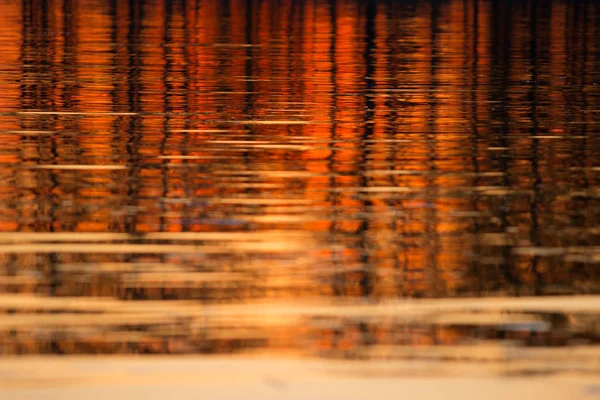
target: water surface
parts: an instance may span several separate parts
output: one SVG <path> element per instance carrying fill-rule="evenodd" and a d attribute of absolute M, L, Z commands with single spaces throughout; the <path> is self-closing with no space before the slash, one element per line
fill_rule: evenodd
<path fill-rule="evenodd" d="M 584 346 L 583 371 L 597 359 L 599 301 L 600 283 L 600 5 L 595 2 L 405 1 L 70 1 L 0 3 L 0 292 L 0 351 L 5 353 L 224 353 L 255 350 L 325 357 L 506 360 L 506 352 L 476 350 L 517 345 L 525 353 L 530 347 Z M 545 357 L 566 357 L 569 353 L 538 353 Z"/>

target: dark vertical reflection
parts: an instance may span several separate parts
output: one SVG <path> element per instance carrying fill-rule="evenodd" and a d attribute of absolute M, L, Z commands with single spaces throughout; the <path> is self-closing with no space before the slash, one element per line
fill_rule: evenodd
<path fill-rule="evenodd" d="M 474 1 L 470 4 L 465 0 L 465 7 L 471 6 L 472 12 L 469 19 L 469 13 L 465 13 L 465 31 L 470 31 L 471 35 L 471 43 L 465 41 L 465 59 L 470 52 L 473 56 L 469 77 L 472 83 L 472 89 L 470 92 L 470 128 L 472 133 L 471 138 L 471 161 L 476 175 L 473 181 L 474 186 L 479 186 L 480 180 L 479 174 L 480 170 L 479 160 L 480 156 L 479 149 L 479 144 L 482 140 L 478 122 L 479 107 L 477 95 L 479 90 L 479 76 L 480 72 L 478 67 L 479 59 L 479 51 L 478 47 L 480 43 L 479 22 L 479 1 Z M 478 262 L 477 257 L 473 257 L 471 263 L 471 267 L 476 277 L 475 280 L 476 291 L 480 291 L 483 285 L 484 275 Z M 481 250 L 481 244 L 478 235 L 481 229 L 481 225 L 477 218 L 473 222 L 472 232 L 475 236 L 473 244 L 473 254 L 480 254 Z M 480 201 L 479 195 L 473 192 L 472 199 L 472 210 L 479 211 L 478 205 Z"/>
<path fill-rule="evenodd" d="M 162 15 L 164 15 L 164 34 L 162 40 L 164 44 L 163 49 L 164 68 L 162 74 L 164 91 L 163 102 L 164 100 L 163 108 L 166 114 L 163 120 L 160 144 L 160 154 L 165 154 L 167 142 L 172 135 L 170 131 L 172 115 L 171 112 L 177 105 L 173 104 L 175 95 L 173 82 L 177 77 L 174 71 L 174 49 L 178 44 L 173 42 L 173 32 L 174 28 L 173 23 L 174 3 L 169 1 L 164 4 L 165 9 Z M 159 230 L 164 231 L 166 227 L 167 202 L 169 191 L 169 172 L 166 166 L 170 161 L 166 160 L 162 162 L 161 171 L 161 183 L 162 189 Z"/>
<path fill-rule="evenodd" d="M 57 110 L 55 93 L 57 82 L 55 59 L 56 45 L 50 34 L 56 27 L 51 19 L 53 3 L 44 1 L 36 7 L 26 3 L 23 4 L 23 39 L 22 54 L 23 66 L 21 92 L 21 109 L 52 111 Z M 35 199 L 33 203 L 22 208 L 24 214 L 21 218 L 25 223 L 21 230 L 28 231 L 52 232 L 56 199 L 54 195 L 57 184 L 56 176 L 53 171 L 25 173 L 24 178 L 32 185 L 31 194 Z M 24 163 L 32 165 L 48 163 L 58 158 L 57 139 L 51 135 L 23 139 L 20 147 L 24 150 L 21 156 Z M 26 262 L 34 264 L 48 280 L 48 292 L 54 295 L 58 281 L 57 272 L 55 267 L 57 259 L 54 252 Z M 21 118 L 21 128 L 29 130 L 54 131 L 56 124 L 53 117 L 27 117 Z"/>
<path fill-rule="evenodd" d="M 365 112 L 364 117 L 365 123 L 362 138 L 363 150 L 359 170 L 360 179 L 362 189 L 370 186 L 366 171 L 370 162 L 369 142 L 373 137 L 375 109 L 376 105 L 371 94 L 376 87 L 375 76 L 374 53 L 376 50 L 376 28 L 375 23 L 376 19 L 377 5 L 375 1 L 367 1 L 365 7 L 365 42 L 364 56 L 365 74 L 364 79 L 365 89 Z M 370 250 L 371 248 L 369 237 L 370 231 L 369 220 L 364 218 L 359 228 L 357 233 L 360 239 L 359 249 L 360 253 L 361 261 L 364 270 L 360 280 L 361 292 L 362 296 L 368 296 L 372 293 L 375 277 L 372 267 Z M 374 206 L 368 197 L 363 202 L 364 212 L 367 213 Z"/>
<path fill-rule="evenodd" d="M 338 19 L 337 6 L 337 2 L 333 2 L 331 6 L 330 17 L 331 33 L 330 31 L 329 59 L 331 71 L 329 76 L 332 89 L 331 97 L 332 103 L 329 112 L 329 117 L 331 121 L 329 138 L 331 142 L 327 168 L 328 171 L 335 171 L 335 162 L 337 153 L 336 148 L 333 144 L 338 139 L 336 122 L 337 118 L 337 107 L 338 101 L 336 65 L 337 41 L 338 34 L 337 27 Z M 338 186 L 336 183 L 336 176 L 332 173 L 329 178 L 329 185 L 333 190 L 327 195 L 332 208 L 332 220 L 329 231 L 328 239 L 332 244 L 339 240 L 340 222 L 341 217 L 339 211 L 340 207 L 339 194 L 335 190 Z M 344 293 L 345 279 L 345 274 L 340 272 L 343 268 L 343 261 L 339 251 L 332 250 L 331 253 L 331 260 L 332 268 L 335 272 L 332 281 L 332 291 L 334 295 L 339 296 Z"/>
<path fill-rule="evenodd" d="M 498 151 L 493 153 L 492 162 L 497 165 L 496 169 L 502 171 L 510 171 L 510 165 L 509 144 L 510 124 L 509 114 L 507 109 L 510 105 L 508 95 L 511 43 L 510 36 L 512 29 L 512 25 L 508 9 L 502 6 L 500 2 L 493 1 L 492 10 L 492 30 L 496 36 L 495 41 L 498 45 L 492 55 L 495 82 L 493 100 L 497 103 L 492 108 L 492 119 L 499 122 L 497 128 L 490 130 L 490 141 Z M 504 282 L 493 276 L 486 276 L 486 286 L 493 284 L 499 284 L 506 287 L 506 291 L 511 293 L 519 283 L 514 271 L 513 260 L 511 254 L 511 247 L 508 243 L 501 246 L 501 261 L 499 265 Z M 499 210 L 498 217 L 492 221 L 490 228 L 494 231 L 505 232 L 510 225 L 510 207 L 509 196 L 503 196 L 498 204 L 492 204 Z M 511 187 L 511 175 L 507 173 L 503 175 L 502 187 Z"/>
<path fill-rule="evenodd" d="M 543 41 L 544 37 L 536 37 L 540 26 L 539 19 L 541 18 L 538 14 L 541 7 L 537 1 L 532 1 L 530 7 L 531 18 L 530 27 L 530 31 L 531 39 L 530 44 L 531 78 L 532 86 L 527 97 L 530 102 L 531 136 L 539 136 L 538 105 L 540 101 L 537 92 L 537 85 L 539 85 L 540 75 L 538 64 L 538 59 L 543 58 L 542 53 L 539 49 L 539 43 Z M 540 246 L 540 230 L 538 208 L 541 206 L 542 198 L 543 185 L 539 170 L 538 162 L 538 140 L 532 140 L 531 149 L 532 158 L 531 161 L 531 166 L 533 178 L 533 188 L 534 194 L 530 212 L 531 216 L 530 240 L 535 247 Z M 536 295 L 541 294 L 541 287 L 540 274 L 538 270 L 539 257 L 534 256 L 531 261 L 531 270 L 534 277 L 533 290 Z"/>
<path fill-rule="evenodd" d="M 126 82 L 119 81 L 114 83 L 118 85 L 127 84 L 127 110 L 136 114 L 131 118 L 126 131 L 127 143 L 126 147 L 127 155 L 127 162 L 129 166 L 127 180 L 127 198 L 124 205 L 125 209 L 124 226 L 127 233 L 133 234 L 137 232 L 137 207 L 139 203 L 138 199 L 141 182 L 140 176 L 141 162 L 140 152 L 141 134 L 143 121 L 140 115 L 142 110 L 141 101 L 142 92 L 144 88 L 141 83 L 142 61 L 142 22 L 144 18 L 144 9 L 140 0 L 129 0 L 128 5 L 128 13 L 124 15 L 118 15 L 117 18 L 127 18 L 129 22 L 128 27 L 128 33 L 126 38 L 127 58 L 128 66 Z"/>
<path fill-rule="evenodd" d="M 432 2 L 431 9 L 431 54 L 430 81 L 428 105 L 429 116 L 427 124 L 426 136 L 428 165 L 427 166 L 430 173 L 430 177 L 427 181 L 427 196 L 424 200 L 429 210 L 425 218 L 425 228 L 424 237 L 426 249 L 425 274 L 427 282 L 426 287 L 435 295 L 437 295 L 440 283 L 438 279 L 437 262 L 439 242 L 438 232 L 438 222 L 436 210 L 438 202 L 438 196 L 435 182 L 437 169 L 436 164 L 439 157 L 437 153 L 438 131 L 437 123 L 438 119 L 437 91 L 440 86 L 438 79 L 438 72 L 440 60 L 439 37 L 439 9 L 440 5 L 436 2 Z"/>

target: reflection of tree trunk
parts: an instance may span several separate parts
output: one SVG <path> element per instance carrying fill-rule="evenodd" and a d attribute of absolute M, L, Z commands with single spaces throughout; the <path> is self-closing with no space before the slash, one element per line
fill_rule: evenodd
<path fill-rule="evenodd" d="M 184 109 L 186 116 L 183 129 L 188 130 L 194 126 L 195 119 L 191 114 L 192 107 L 195 105 L 193 91 L 196 87 L 195 83 L 198 70 L 197 61 L 196 57 L 190 58 L 191 48 L 194 48 L 196 27 L 194 23 L 190 27 L 189 20 L 189 15 L 195 15 L 190 8 L 193 7 L 193 10 L 197 10 L 197 1 L 185 3 L 183 34 L 184 34 L 184 46 L 183 50 L 184 62 L 184 95 L 185 99 L 184 104 Z M 191 205 L 183 205 L 181 224 L 181 231 L 189 231 L 190 221 L 193 216 Z M 192 176 L 183 183 L 184 196 L 188 199 L 192 199 L 194 195 L 194 188 L 195 176 L 192 172 Z M 180 149 L 181 155 L 187 155 L 190 141 L 190 135 L 185 133 L 181 141 Z"/>
<path fill-rule="evenodd" d="M 78 80 L 77 59 L 78 30 L 77 5 L 74 1 L 69 0 L 64 2 L 63 13 L 63 35 L 64 39 L 63 50 L 63 58 L 60 66 L 62 93 L 62 107 L 66 110 L 74 110 L 77 106 L 77 97 L 79 86 Z M 77 224 L 77 210 L 76 194 L 80 185 L 75 174 L 71 179 L 74 186 L 68 187 L 71 182 L 64 180 L 59 184 L 67 189 L 61 197 L 62 202 L 66 200 L 65 195 L 70 201 L 70 212 L 57 216 L 57 223 L 62 231 L 75 231 Z M 61 140 L 58 150 L 62 159 L 68 159 L 67 163 L 80 164 L 79 155 L 71 150 L 79 148 L 80 135 L 65 135 Z M 79 119 L 75 117 L 61 118 L 64 131 L 79 132 Z"/>
<path fill-rule="evenodd" d="M 475 176 L 473 186 L 478 187 L 480 183 L 479 174 L 480 174 L 479 157 L 479 143 L 481 136 L 478 130 L 478 108 L 477 95 L 479 88 L 479 70 L 478 66 L 479 58 L 478 54 L 479 38 L 479 1 L 473 1 L 473 14 L 472 27 L 473 35 L 471 48 L 465 50 L 465 58 L 472 57 L 472 63 L 471 76 L 473 80 L 470 85 L 471 101 L 471 127 L 470 131 L 472 142 L 472 155 L 471 160 Z M 481 293 L 485 284 L 480 261 L 481 255 L 481 248 L 479 236 L 482 230 L 479 221 L 479 217 L 474 219 L 473 228 L 474 239 L 473 248 L 473 259 L 471 263 L 472 268 L 477 281 L 477 286 L 472 289 L 476 292 Z M 479 212 L 478 205 L 480 198 L 476 190 L 472 195 L 472 207 L 475 212 Z"/>
<path fill-rule="evenodd" d="M 538 57 L 538 40 L 540 32 L 538 32 L 538 6 L 535 0 L 531 5 L 530 40 L 531 80 L 532 84 L 527 97 L 530 107 L 531 130 L 530 135 L 537 136 L 539 132 L 538 109 L 538 100 L 537 88 L 539 76 Z M 541 187 L 542 181 L 539 171 L 538 139 L 531 139 L 531 149 L 530 147 L 532 175 L 534 179 L 533 186 L 534 197 L 530 207 L 531 222 L 530 233 L 530 240 L 533 246 L 537 247 L 541 245 L 538 209 L 541 205 L 542 199 Z M 539 256 L 534 255 L 531 262 L 531 270 L 534 277 L 534 286 L 533 290 L 536 295 L 541 294 L 541 277 L 538 271 Z"/>
<path fill-rule="evenodd" d="M 139 193 L 141 185 L 140 171 L 141 167 L 141 157 L 139 153 L 143 120 L 139 114 L 142 110 L 141 105 L 142 96 L 141 71 L 143 67 L 141 50 L 142 24 L 144 17 L 142 4 L 137 0 L 129 1 L 129 31 L 127 37 L 127 57 L 129 61 L 127 78 L 128 92 L 127 100 L 130 112 L 139 113 L 131 117 L 128 129 L 127 145 L 128 165 L 129 163 L 127 182 L 128 189 L 125 213 L 125 231 L 134 235 L 137 231 L 137 207 L 139 203 Z"/>
<path fill-rule="evenodd" d="M 172 60 L 173 59 L 172 48 L 175 44 L 172 39 L 171 30 L 174 29 L 173 24 L 173 5 L 171 1 L 167 1 L 164 6 L 163 58 L 165 63 L 163 70 L 162 76 L 164 88 L 163 99 L 163 106 L 164 116 L 162 133 L 159 154 L 165 156 L 167 141 L 170 135 L 170 123 L 172 116 L 172 105 L 171 99 L 175 95 L 173 92 L 174 88 L 171 83 L 171 79 L 175 73 Z M 168 166 L 169 160 L 164 159 L 162 163 L 161 168 L 161 178 L 162 192 L 160 202 L 161 215 L 159 217 L 159 231 L 162 232 L 168 228 L 167 217 L 167 199 L 169 191 L 169 170 Z M 160 256 L 163 263 L 165 260 L 165 255 Z"/>
<path fill-rule="evenodd" d="M 255 72 L 254 63 L 258 61 L 254 57 L 254 46 L 246 46 L 245 53 L 244 73 L 246 77 L 245 84 L 244 106 L 243 113 L 245 119 L 250 120 L 254 118 L 255 104 L 254 105 L 255 97 L 255 82 L 252 78 Z M 245 11 L 245 32 L 244 30 L 246 44 L 250 45 L 254 43 L 253 34 L 254 25 L 253 22 L 254 14 L 253 0 L 246 0 Z M 252 161 L 250 152 L 243 151 L 244 168 L 250 169 Z M 246 188 L 245 191 L 248 195 L 254 191 L 250 188 Z M 228 3 L 228 9 L 231 7 Z"/>
<path fill-rule="evenodd" d="M 392 296 L 401 295 L 404 290 L 404 280 L 405 260 L 401 262 L 400 257 L 406 257 L 406 247 L 405 220 L 404 216 L 400 217 L 397 213 L 400 202 L 396 199 L 385 199 L 387 212 L 390 212 L 391 216 L 388 228 L 391 239 L 388 243 L 393 266 L 394 278 L 394 282 L 392 286 Z M 397 137 L 395 129 L 399 124 L 398 119 L 400 118 L 398 110 L 398 103 L 396 99 L 390 95 L 385 101 L 385 107 L 387 111 L 386 120 L 385 139 L 392 141 Z M 393 24 L 394 16 L 392 7 L 386 7 L 386 29 L 388 34 L 385 40 L 386 47 L 391 49 L 396 48 L 399 36 L 399 27 Z M 402 61 L 394 59 L 395 54 L 387 54 L 385 65 L 385 71 L 388 77 L 394 77 L 392 89 L 396 90 L 400 89 L 401 85 L 397 78 L 402 68 L 398 65 Z M 392 146 L 386 159 L 388 165 L 393 166 L 392 169 L 401 168 L 397 161 L 399 157 L 398 146 Z M 388 184 L 391 188 L 397 186 L 396 181 L 397 177 L 390 173 L 388 180 Z"/>
<path fill-rule="evenodd" d="M 438 118 L 436 113 L 437 107 L 436 91 L 438 84 L 437 72 L 439 60 L 439 53 L 437 36 L 438 32 L 439 15 L 438 4 L 432 4 L 431 9 L 431 63 L 429 101 L 429 109 L 430 113 L 428 127 L 427 139 L 426 141 L 429 155 L 429 159 L 427 185 L 428 189 L 424 200 L 427 206 L 426 211 L 425 233 L 424 237 L 426 242 L 424 246 L 426 252 L 425 275 L 429 281 L 425 286 L 430 288 L 431 292 L 422 294 L 425 296 L 435 296 L 439 294 L 439 272 L 437 268 L 437 260 L 439 248 L 439 242 L 437 212 L 437 204 L 438 192 L 435 173 L 437 169 L 436 163 L 437 155 L 437 133 L 435 123 Z"/>
<path fill-rule="evenodd" d="M 56 52 L 54 38 L 50 37 L 48 33 L 55 30 L 49 18 L 52 13 L 47 2 L 36 5 L 24 1 L 22 24 L 23 28 L 22 61 L 23 70 L 21 90 L 21 109 L 29 109 L 50 111 L 55 110 L 55 85 L 58 80 L 54 66 L 54 59 Z M 55 219 L 56 203 L 53 193 L 57 185 L 56 173 L 52 171 L 25 172 L 33 179 L 35 188 L 33 201 L 27 203 L 19 204 L 20 213 L 19 220 L 32 220 L 24 226 L 20 226 L 19 230 L 30 230 L 38 232 L 53 231 Z M 42 136 L 37 138 L 24 140 L 35 140 L 37 145 L 33 157 L 36 164 L 54 163 L 57 158 L 57 139 L 53 136 L 48 138 Z M 50 293 L 54 294 L 57 284 L 56 253 L 51 253 L 46 256 L 36 257 L 36 269 L 44 270 L 48 275 Z M 54 117 L 34 116 L 22 116 L 21 125 L 22 129 L 51 130 L 56 126 Z M 22 163 L 28 163 L 27 159 L 31 155 L 22 153 Z M 27 215 L 28 208 L 32 215 Z"/>
<path fill-rule="evenodd" d="M 117 0 L 111 0 L 110 7 L 110 14 L 112 17 L 112 29 L 111 38 L 112 42 L 115 47 L 112 65 L 114 69 L 112 76 L 112 81 L 113 89 L 111 92 L 113 111 L 117 112 L 125 110 L 124 106 L 127 106 L 128 98 L 127 88 L 124 88 L 123 82 L 127 80 L 129 67 L 129 50 L 122 44 L 127 43 L 128 33 L 123 27 L 123 22 L 129 22 L 129 16 L 126 10 L 123 17 L 122 14 L 124 7 L 118 6 Z M 123 147 L 126 138 L 122 137 L 120 133 L 128 131 L 126 120 L 120 117 L 113 119 L 113 127 L 112 144 L 113 148 L 118 149 L 118 153 L 127 152 Z M 117 211 L 109 223 L 108 230 L 112 232 L 122 232 L 124 229 L 124 217 Z M 121 185 L 127 185 L 127 182 L 120 182 L 115 191 L 114 199 L 110 203 L 113 209 L 124 205 L 121 190 Z M 124 257 L 120 256 L 120 261 L 123 261 Z"/>
<path fill-rule="evenodd" d="M 507 90 L 509 85 L 508 77 L 509 71 L 509 57 L 511 49 L 511 39 L 512 27 L 510 15 L 500 1 L 494 1 L 492 7 L 492 32 L 498 36 L 492 39 L 496 45 L 496 51 L 492 56 L 493 69 L 497 76 L 493 77 L 493 81 L 498 82 L 491 99 L 498 102 L 498 106 L 492 109 L 492 121 L 502 121 L 498 131 L 491 129 L 491 141 L 498 137 L 498 146 L 504 149 L 508 148 L 509 144 L 508 137 L 510 133 L 509 117 L 506 106 L 509 101 Z M 511 252 L 511 246 L 505 245 L 502 249 L 502 257 L 504 261 L 501 267 L 501 273 L 508 287 L 506 289 L 512 291 L 520 283 L 514 272 L 514 262 Z M 497 169 L 503 173 L 503 187 L 510 188 L 511 184 L 509 170 L 510 166 L 509 161 L 510 154 L 505 149 L 500 152 L 494 153 L 495 157 L 491 157 L 498 165 Z M 502 232 L 506 232 L 509 222 L 510 199 L 509 195 L 505 195 L 502 202 L 499 206 L 499 216 Z"/>
<path fill-rule="evenodd" d="M 340 207 L 339 194 L 336 190 L 337 186 L 337 179 L 335 174 L 336 168 L 335 163 L 337 153 L 336 149 L 337 131 L 337 125 L 336 121 L 337 115 L 337 76 L 336 59 L 337 37 L 337 3 L 333 2 L 331 6 L 331 37 L 329 50 L 330 64 L 331 62 L 330 80 L 332 87 L 330 111 L 329 115 L 330 119 L 330 143 L 329 147 L 330 153 L 328 157 L 328 170 L 330 174 L 328 199 L 332 212 L 331 216 L 332 220 L 329 229 L 329 242 L 334 245 L 339 243 L 340 238 L 338 234 L 340 215 L 339 209 Z M 332 284 L 332 290 L 335 296 L 343 295 L 346 282 L 346 278 L 343 268 L 343 259 L 338 250 L 331 250 L 331 261 L 334 273 Z"/>
<path fill-rule="evenodd" d="M 361 188 L 367 188 L 369 184 L 366 172 L 371 152 L 367 141 L 372 139 L 373 135 L 375 119 L 375 102 L 372 94 L 376 84 L 374 80 L 375 72 L 375 63 L 374 54 L 376 47 L 375 41 L 376 37 L 375 21 L 377 9 L 377 5 L 375 1 L 367 1 L 365 14 L 366 22 L 365 32 L 366 34 L 366 43 L 364 52 L 365 74 L 364 80 L 365 88 L 365 105 L 366 109 L 364 119 L 365 126 L 362 138 L 362 159 L 360 165 Z M 363 221 L 358 229 L 360 258 L 363 270 L 360 282 L 361 292 L 362 296 L 368 296 L 373 292 L 375 281 L 375 274 L 374 267 L 371 263 L 370 254 L 371 251 L 369 241 L 369 222 L 370 216 L 366 216 L 372 211 L 372 202 L 368 198 L 366 193 L 363 207 L 364 211 Z"/>

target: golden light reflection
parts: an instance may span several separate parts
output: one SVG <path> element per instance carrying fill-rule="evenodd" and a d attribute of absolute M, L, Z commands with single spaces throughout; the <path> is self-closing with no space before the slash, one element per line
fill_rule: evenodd
<path fill-rule="evenodd" d="M 127 303 L 137 300 L 184 300 L 218 303 L 290 299 L 370 299 L 595 293 L 600 289 L 598 271 L 598 150 L 597 128 L 600 61 L 596 36 L 598 5 L 554 2 L 549 9 L 525 0 L 508 9 L 490 1 L 395 2 L 323 1 L 195 1 L 117 2 L 55 0 L 38 7 L 30 2 L 0 4 L 0 56 L 2 60 L 0 111 L 0 231 L 20 233 L 107 233 L 119 235 L 85 244 L 79 235 L 66 241 L 33 239 L 0 245 L 0 292 L 55 296 L 107 297 Z M 45 342 L 23 327 L 21 342 L 4 337 L 5 352 L 47 352 L 126 351 L 125 341 L 142 342 L 139 352 L 231 351 L 243 346 L 293 348 L 296 333 L 316 352 L 346 352 L 366 344 L 454 344 L 470 334 L 470 324 L 402 324 L 394 319 L 380 323 L 311 319 L 307 330 L 296 319 L 284 329 L 269 321 L 244 337 L 228 337 L 229 320 L 215 325 L 210 343 L 202 342 L 197 315 L 187 315 L 189 336 L 171 334 L 184 322 L 146 315 L 140 325 L 160 333 L 146 334 L 130 329 L 112 336 L 97 332 L 79 344 L 73 337 Z M 216 240 L 185 239 L 188 233 L 245 234 Z M 10 328 L 30 325 L 27 318 Z"/>

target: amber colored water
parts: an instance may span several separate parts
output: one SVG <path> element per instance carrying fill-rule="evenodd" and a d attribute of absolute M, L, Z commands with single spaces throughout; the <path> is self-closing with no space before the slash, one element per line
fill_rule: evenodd
<path fill-rule="evenodd" d="M 445 1 L 82 1 L 0 2 L 0 311 L 0 353 L 207 353 L 258 350 L 330 357 L 401 357 L 408 345 L 455 346 L 477 343 L 548 347 L 600 342 L 598 296 L 584 297 L 594 310 L 556 306 L 495 306 L 481 311 L 475 299 L 449 316 L 440 307 L 451 299 L 538 296 L 596 295 L 600 293 L 600 4 L 596 2 L 451 0 Z M 419 309 L 377 313 L 392 303 Z"/>

